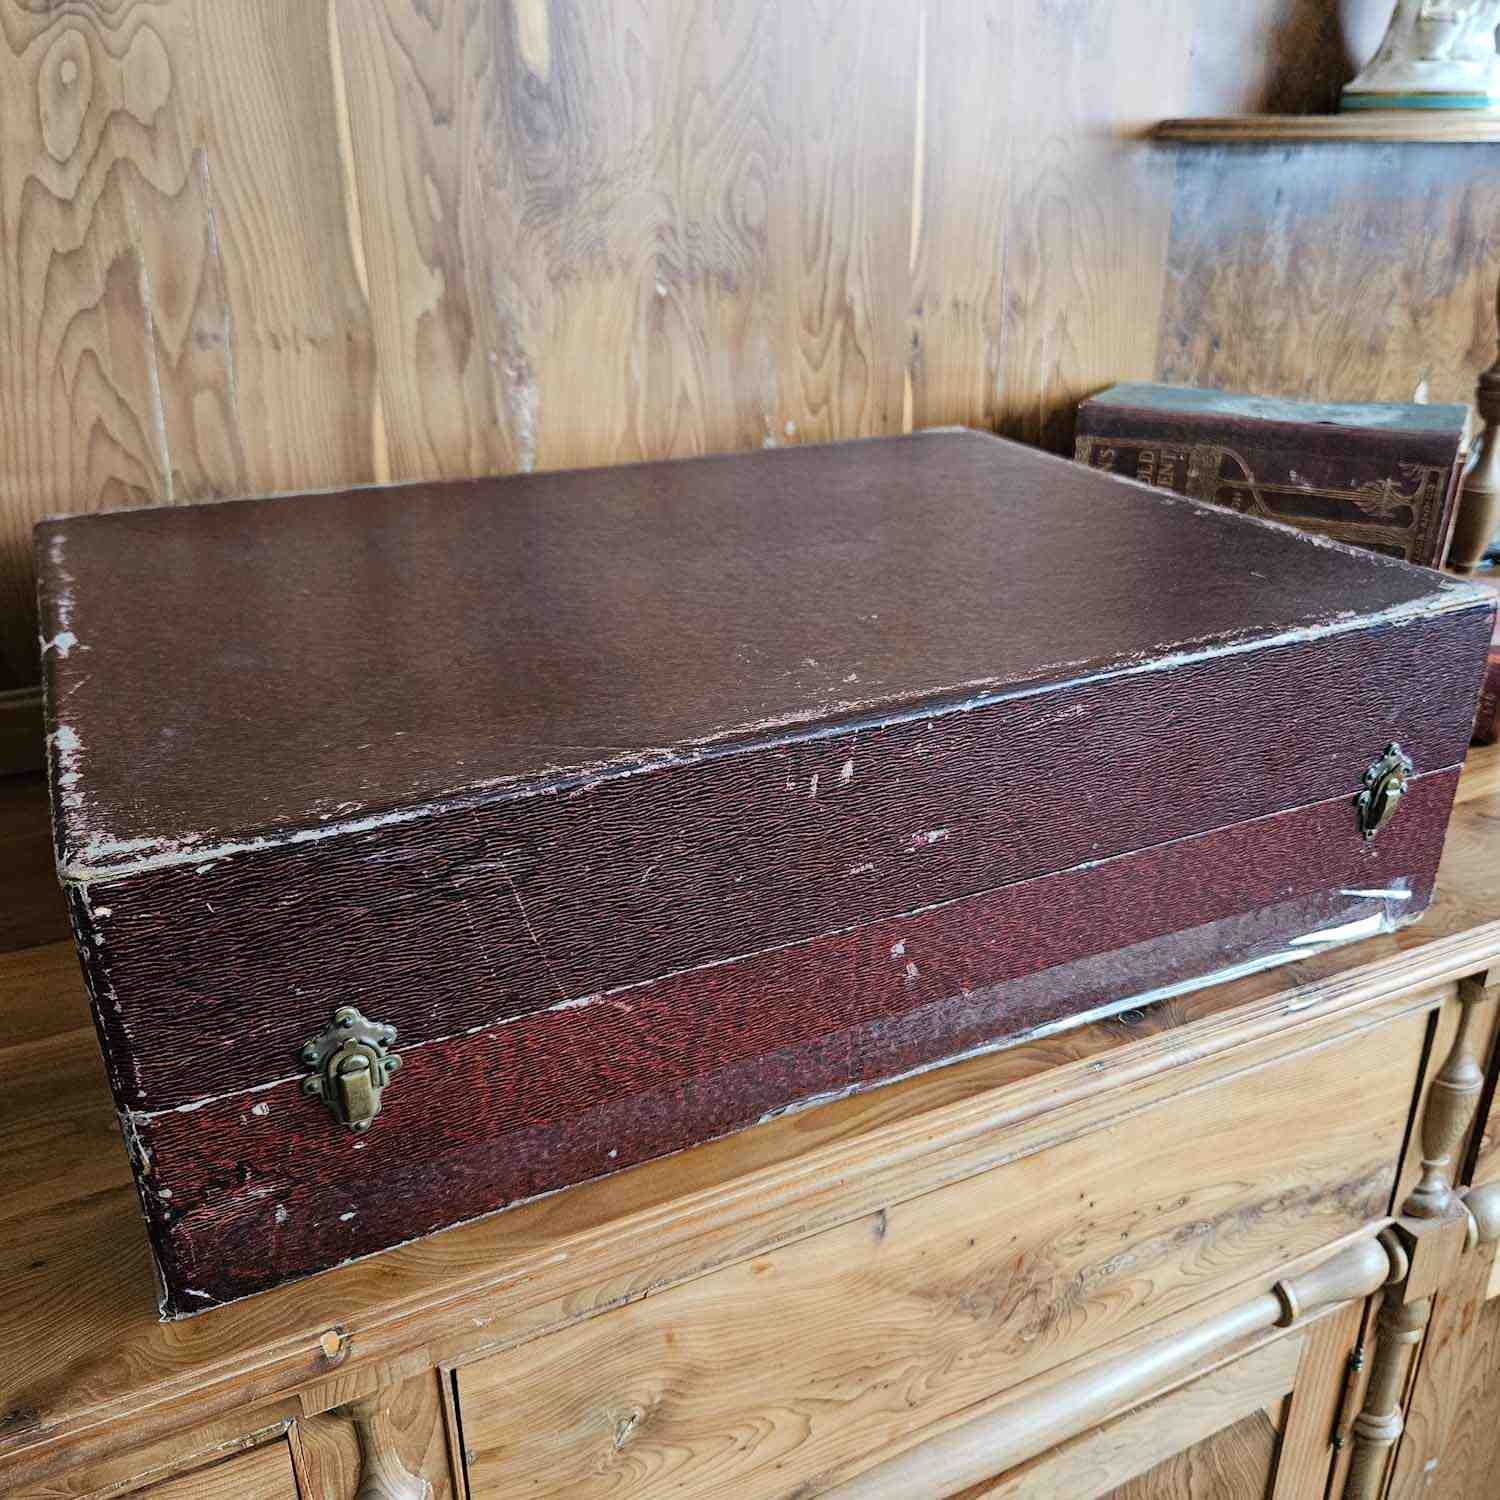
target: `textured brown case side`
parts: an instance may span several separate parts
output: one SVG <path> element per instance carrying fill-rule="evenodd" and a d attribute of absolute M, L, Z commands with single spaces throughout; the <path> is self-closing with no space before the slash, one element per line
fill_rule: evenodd
<path fill-rule="evenodd" d="M 172 1316 L 189 1312 L 742 1127 L 802 1100 L 875 1085 L 1098 1007 L 1135 1003 L 1161 985 L 1190 985 L 1232 965 L 1310 951 L 1292 940 L 1361 921 L 1405 923 L 1427 907 L 1457 779 L 1457 769 L 1416 779 L 1397 820 L 1369 845 L 1352 833 L 1349 799 L 1307 807 L 792 946 L 709 967 L 410 1050 L 372 1131 L 360 1138 L 334 1124 L 293 1078 L 258 1091 L 131 1119 L 131 1131 L 153 1168 L 145 1198 Z"/>
<path fill-rule="evenodd" d="M 1470 735 L 1492 611 L 1479 605 L 1389 625 L 1259 646 L 880 725 L 842 729 L 507 801 L 455 806 L 424 817 L 102 881 L 80 896 L 85 960 L 93 974 L 122 1108 L 171 1108 L 280 1077 L 337 1006 L 352 1001 L 400 1031 L 404 1045 L 862 923 L 1359 790 L 1360 776 L 1389 740 L 1399 739 L 1425 774 L 1460 762 Z"/>

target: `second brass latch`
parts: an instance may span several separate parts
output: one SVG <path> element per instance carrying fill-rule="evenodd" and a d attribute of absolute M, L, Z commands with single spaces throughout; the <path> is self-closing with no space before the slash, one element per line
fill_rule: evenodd
<path fill-rule="evenodd" d="M 1413 763 L 1397 742 L 1389 743 L 1381 756 L 1367 768 L 1363 778 L 1363 789 L 1355 800 L 1360 832 L 1368 842 L 1393 819 L 1408 788 L 1408 782 L 1413 773 Z"/>

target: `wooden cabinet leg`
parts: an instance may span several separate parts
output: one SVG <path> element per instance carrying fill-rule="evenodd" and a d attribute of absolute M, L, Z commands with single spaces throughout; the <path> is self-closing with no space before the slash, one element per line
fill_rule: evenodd
<path fill-rule="evenodd" d="M 427 1480 L 411 1473 L 405 1468 L 399 1456 L 395 1431 L 388 1408 L 397 1387 L 383 1387 L 370 1396 L 351 1402 L 347 1408 L 358 1436 L 362 1460 L 360 1482 L 354 1500 L 431 1500 L 432 1489 Z"/>
<path fill-rule="evenodd" d="M 1404 1430 L 1403 1399 L 1411 1358 L 1422 1337 L 1432 1305 L 1427 1299 L 1404 1303 L 1399 1285 L 1387 1291 L 1377 1322 L 1376 1354 L 1363 1408 L 1353 1422 L 1351 1459 L 1344 1490 L 1344 1500 L 1375 1500 L 1381 1490 L 1391 1451 Z"/>
<path fill-rule="evenodd" d="M 1410 1388 L 1402 1433 L 1391 1466 L 1384 1500 L 1417 1500 L 1426 1495 L 1455 1495 L 1461 1492 L 1454 1482 L 1466 1465 L 1468 1445 L 1459 1429 L 1464 1399 L 1470 1392 L 1471 1363 L 1500 1231 L 1500 1183 L 1490 1183 L 1470 1191 L 1464 1200 L 1471 1219 L 1469 1242 L 1457 1273 L 1436 1295 Z"/>
<path fill-rule="evenodd" d="M 1400 1210 L 1395 1224 L 1382 1236 L 1395 1257 L 1406 1262 L 1385 1292 L 1376 1324 L 1374 1360 L 1363 1406 L 1352 1426 L 1352 1450 L 1342 1500 L 1376 1500 L 1382 1493 L 1393 1449 L 1403 1433 L 1412 1366 L 1432 1313 L 1433 1299 L 1454 1277 L 1467 1240 L 1476 1235 L 1475 1216 L 1458 1197 L 1455 1164 L 1457 1148 L 1472 1125 L 1485 1077 L 1477 1059 L 1474 1022 L 1479 1003 L 1492 996 L 1480 979 L 1466 979 L 1459 986 L 1460 1021 L 1453 1043 L 1430 1089 L 1421 1122 L 1422 1176 Z"/>
<path fill-rule="evenodd" d="M 1486 1077 L 1476 1052 L 1475 1017 L 1480 1003 L 1489 996 L 1479 979 L 1466 979 L 1459 986 L 1460 1021 L 1451 1048 L 1430 1090 L 1422 1123 L 1422 1178 L 1402 1208 L 1403 1216 L 1421 1219 L 1441 1218 L 1452 1210 L 1456 1182 L 1455 1154 L 1473 1120 Z"/>

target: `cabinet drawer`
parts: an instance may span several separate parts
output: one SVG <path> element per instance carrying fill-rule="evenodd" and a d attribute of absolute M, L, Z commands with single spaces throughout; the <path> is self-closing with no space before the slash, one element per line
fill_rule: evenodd
<path fill-rule="evenodd" d="M 300 1500 L 288 1443 L 280 1440 L 155 1484 L 135 1494 L 132 1500 Z"/>
<path fill-rule="evenodd" d="M 1267 1282 L 1284 1263 L 1352 1232 L 1388 1211 L 1429 1019 L 1420 1009 L 1219 1076 L 1186 1076 L 1170 1096 L 1121 1089 L 1117 1108 L 1083 1129 L 1067 1108 L 1017 1134 L 1015 1151 L 989 1170 L 481 1360 L 456 1372 L 472 1497 L 605 1497 L 813 1496 L 970 1406 L 1245 1281 Z"/>

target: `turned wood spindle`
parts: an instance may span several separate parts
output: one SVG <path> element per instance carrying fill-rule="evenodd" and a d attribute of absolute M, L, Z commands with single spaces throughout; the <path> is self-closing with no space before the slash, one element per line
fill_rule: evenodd
<path fill-rule="evenodd" d="M 1448 560 L 1453 570 L 1471 574 L 1477 567 L 1500 526 L 1500 355 L 1496 362 L 1479 377 L 1476 394 L 1476 404 L 1484 425 L 1475 442 L 1469 465 L 1464 477 Z M 1497 292 L 1497 321 L 1500 321 L 1500 292 Z"/>
<path fill-rule="evenodd" d="M 399 1457 L 394 1426 L 389 1415 L 389 1404 L 394 1392 L 392 1388 L 382 1388 L 370 1396 L 349 1403 L 346 1409 L 356 1429 L 362 1457 L 361 1479 L 354 1500 L 431 1500 L 432 1489 L 427 1480 L 408 1471 Z"/>
<path fill-rule="evenodd" d="M 1487 993 L 1478 980 L 1462 980 L 1459 990 L 1460 1022 L 1452 1046 L 1430 1090 L 1422 1122 L 1422 1177 L 1403 1207 L 1403 1214 L 1416 1219 L 1441 1218 L 1454 1208 L 1454 1154 L 1470 1126 L 1484 1082 L 1484 1073 L 1474 1052 L 1474 1019 L 1478 1003 Z"/>
<path fill-rule="evenodd" d="M 1471 1190 L 1466 1194 L 1465 1205 L 1472 1227 L 1472 1236 L 1468 1248 L 1491 1244 L 1500 1241 L 1500 1181 L 1487 1183 Z"/>
<path fill-rule="evenodd" d="M 1402 1398 L 1411 1359 L 1423 1336 L 1431 1305 L 1427 1300 L 1403 1302 L 1401 1287 L 1392 1287 L 1387 1293 L 1377 1320 L 1376 1352 L 1364 1405 L 1352 1426 L 1353 1448 L 1344 1490 L 1344 1500 L 1374 1500 L 1380 1493 L 1390 1453 L 1404 1430 Z"/>
<path fill-rule="evenodd" d="M 1493 996 L 1481 977 L 1461 980 L 1458 993 L 1459 1023 L 1451 1047 L 1429 1091 L 1421 1123 L 1422 1174 L 1417 1186 L 1404 1202 L 1398 1223 L 1381 1235 L 1393 1257 L 1393 1273 L 1376 1320 L 1374 1364 L 1361 1411 L 1352 1424 L 1353 1451 L 1343 1493 L 1344 1500 L 1373 1500 L 1381 1493 L 1393 1448 L 1404 1430 L 1403 1399 L 1413 1359 L 1424 1336 L 1432 1305 L 1431 1294 L 1440 1286 L 1464 1240 L 1475 1241 L 1488 1231 L 1492 1205 L 1485 1194 L 1468 1207 L 1456 1191 L 1455 1155 L 1473 1121 L 1486 1076 L 1475 1053 L 1475 1019 L 1480 1001 Z"/>

